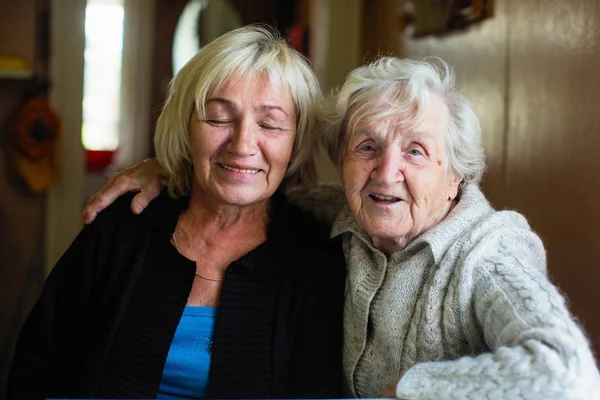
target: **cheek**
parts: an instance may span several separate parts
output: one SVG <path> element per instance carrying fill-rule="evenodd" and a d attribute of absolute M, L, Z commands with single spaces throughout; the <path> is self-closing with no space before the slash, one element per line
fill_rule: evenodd
<path fill-rule="evenodd" d="M 353 186 L 353 179 L 352 179 L 355 175 L 353 172 L 353 167 L 351 161 L 343 161 L 340 170 L 340 176 L 342 184 L 344 188 L 347 193 L 352 191 L 350 190 Z"/>
<path fill-rule="evenodd" d="M 287 164 L 290 161 L 294 148 L 295 141 L 293 137 L 292 139 L 287 140 L 285 145 L 281 147 L 285 149 L 285 151 L 283 152 L 285 156 L 283 157 Z"/>
<path fill-rule="evenodd" d="M 293 137 L 289 138 L 282 143 L 280 147 L 281 151 L 280 150 L 281 155 L 280 157 L 282 161 L 283 162 L 287 165 L 289 162 L 291 158 L 295 142 Z"/>
<path fill-rule="evenodd" d="M 341 180 L 347 194 L 355 194 L 361 191 L 367 184 L 370 173 L 369 166 L 362 162 L 357 162 L 351 159 L 344 162 L 341 169 Z"/>
<path fill-rule="evenodd" d="M 265 155 L 272 167 L 284 167 L 284 174 L 290 161 L 293 149 L 294 142 L 293 138 L 281 138 L 281 140 L 276 140 L 266 143 L 264 147 Z"/>
<path fill-rule="evenodd" d="M 418 205 L 420 203 L 429 207 L 436 207 L 445 202 L 448 184 L 444 174 L 422 171 L 422 173 L 417 173 L 407 177 L 407 186 L 414 200 Z"/>
<path fill-rule="evenodd" d="M 209 131 L 210 132 L 200 131 L 192 131 L 190 134 L 190 147 L 193 155 L 197 154 L 202 155 L 209 155 L 215 152 L 219 149 L 222 144 L 224 135 L 219 135 Z"/>

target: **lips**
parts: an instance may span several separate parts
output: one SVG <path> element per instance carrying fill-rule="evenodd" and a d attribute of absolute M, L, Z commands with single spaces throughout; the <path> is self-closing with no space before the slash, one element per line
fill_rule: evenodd
<path fill-rule="evenodd" d="M 372 193 L 368 195 L 372 200 L 383 202 L 397 202 L 403 200 L 399 198 L 398 197 L 385 195 L 377 193 Z"/>
<path fill-rule="evenodd" d="M 247 174 L 254 174 L 258 173 L 261 169 L 253 169 L 245 167 L 228 165 L 229 164 L 224 164 L 218 163 L 218 165 L 222 168 L 233 172 Z"/>

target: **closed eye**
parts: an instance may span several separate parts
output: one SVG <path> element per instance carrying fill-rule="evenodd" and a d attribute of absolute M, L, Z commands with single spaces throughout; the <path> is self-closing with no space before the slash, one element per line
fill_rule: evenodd
<path fill-rule="evenodd" d="M 211 120 L 206 120 L 204 121 L 210 124 L 218 125 L 222 125 L 227 124 L 233 122 L 230 120 L 221 120 L 209 119 Z"/>
<path fill-rule="evenodd" d="M 279 127 L 267 124 L 259 124 L 260 127 L 267 130 L 278 130 L 282 128 L 279 128 Z"/>

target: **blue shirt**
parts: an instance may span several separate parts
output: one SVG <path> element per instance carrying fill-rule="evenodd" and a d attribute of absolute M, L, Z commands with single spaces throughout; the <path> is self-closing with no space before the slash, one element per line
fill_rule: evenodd
<path fill-rule="evenodd" d="M 196 306 L 186 306 L 172 341 L 164 368 L 157 398 L 170 399 L 193 398 L 203 397 L 207 386 L 211 357 L 211 347 L 216 309 L 212 307 Z"/>

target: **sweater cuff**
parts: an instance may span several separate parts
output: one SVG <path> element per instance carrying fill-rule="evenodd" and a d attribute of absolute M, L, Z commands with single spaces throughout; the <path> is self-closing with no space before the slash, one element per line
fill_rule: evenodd
<path fill-rule="evenodd" d="M 424 383 L 428 381 L 427 373 L 415 365 L 406 371 L 396 386 L 396 398 L 404 400 L 409 400 L 417 398 L 418 393 L 422 393 L 422 387 Z"/>

